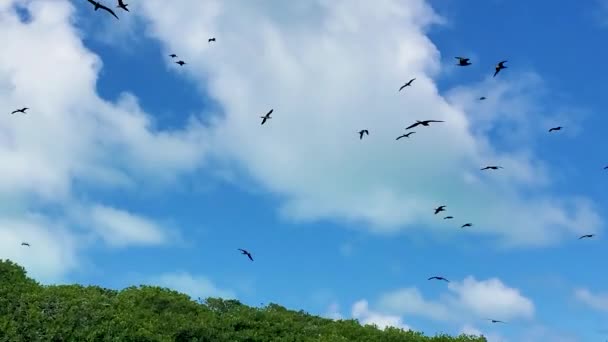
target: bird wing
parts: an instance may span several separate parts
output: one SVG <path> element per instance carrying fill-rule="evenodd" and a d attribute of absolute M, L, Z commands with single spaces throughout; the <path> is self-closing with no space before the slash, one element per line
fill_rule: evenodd
<path fill-rule="evenodd" d="M 432 122 L 443 122 L 445 121 L 435 120 L 426 120 L 425 122 L 429 123 Z"/>
<path fill-rule="evenodd" d="M 125 0 L 118 0 L 118 5 L 122 7 L 123 6 L 125 6 L 124 1 Z"/>
<path fill-rule="evenodd" d="M 415 123 L 405 128 L 407 129 L 405 130 L 413 128 L 421 124 L 418 122 Z"/>
<path fill-rule="evenodd" d="M 238 248 L 240 249 L 236 249 L 242 252 L 246 252 L 246 250 L 242 249 Z"/>
<path fill-rule="evenodd" d="M 502 60 L 504 61 L 499 62 L 499 64 L 502 68 L 503 67 L 505 66 L 503 64 L 507 62 L 507 60 Z"/>
<path fill-rule="evenodd" d="M 500 69 L 498 68 L 496 68 L 496 70 L 493 77 L 494 77 L 499 73 Z"/>
<path fill-rule="evenodd" d="M 251 255 L 251 254 L 248 253 L 247 255 L 250 260 L 253 261 L 253 259 Z"/>
<path fill-rule="evenodd" d="M 100 8 L 105 10 L 115 17 L 116 19 L 120 19 L 118 17 L 113 10 L 109 8 L 104 5 L 100 4 Z"/>
<path fill-rule="evenodd" d="M 408 85 L 404 85 L 400 87 L 399 90 L 400 91 Z"/>
<path fill-rule="evenodd" d="M 88 2 L 94 5 L 97 5 L 97 2 L 92 0 L 87 0 Z"/>
<path fill-rule="evenodd" d="M 410 84 L 415 80 L 417 79 L 415 78 L 412 79 L 407 83 Z"/>
<path fill-rule="evenodd" d="M 265 115 L 269 116 L 273 111 L 273 109 L 272 109 Z"/>
<path fill-rule="evenodd" d="M 402 135 L 398 137 L 395 139 L 398 140 L 406 136 L 407 135 Z"/>

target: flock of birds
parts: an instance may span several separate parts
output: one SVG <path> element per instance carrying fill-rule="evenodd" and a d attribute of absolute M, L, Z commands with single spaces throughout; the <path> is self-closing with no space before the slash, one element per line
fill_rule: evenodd
<path fill-rule="evenodd" d="M 418 120 L 404 129 L 409 130 L 420 126 L 425 127 L 429 127 L 431 123 L 440 123 L 445 122 L 440 120 Z M 110 8 L 102 4 L 98 1 L 90 0 L 86 0 L 90 3 L 94 5 L 94 11 L 101 9 L 106 11 L 117 19 L 119 19 L 115 12 Z M 464 67 L 472 65 L 470 58 L 462 57 L 455 57 L 459 62 L 455 65 Z M 508 67 L 504 65 L 509 61 L 504 60 L 497 63 L 495 67 L 494 78 L 498 75 L 500 71 Z M 267 123 L 272 117 L 273 109 L 270 109 L 265 115 L 261 116 L 261 125 Z M 237 250 L 247 257 L 250 261 L 254 261 L 252 254 L 248 250 L 239 248 Z M 408 87 L 411 87 L 416 78 L 412 78 L 399 88 L 399 92 Z M 122 0 L 118 0 L 117 7 L 129 12 L 128 5 Z M 411 135 L 416 133 L 414 130 L 396 137 L 396 141 L 405 138 L 410 138 Z M 479 170 L 495 170 L 502 169 L 502 166 L 490 165 L 482 168 Z M 27 115 L 28 106 L 12 111 L 11 114 L 21 113 Z M 434 209 L 435 216 L 441 212 L 446 211 L 446 205 L 441 205 Z M 432 276 L 427 280 L 435 280 L 444 281 L 449 283 L 450 281 L 444 277 L 440 276 Z M 361 141 L 365 135 L 369 135 L 368 129 L 363 129 L 357 132 Z M 558 126 L 549 129 L 549 133 L 559 131 L 564 127 Z M 596 234 L 586 234 L 579 237 L 579 239 L 592 238 Z M 486 319 L 493 323 L 506 323 L 506 322 L 494 319 Z M 473 223 L 464 223 L 461 228 L 473 227 Z M 176 64 L 182 66 L 187 63 L 182 60 L 177 60 Z M 22 246 L 30 247 L 29 242 L 21 242 Z M 444 216 L 444 220 L 454 219 L 454 216 Z M 208 39 L 208 42 L 215 42 L 216 38 L 213 37 Z M 168 55 L 173 59 L 179 57 L 175 54 Z M 479 100 L 486 100 L 486 96 L 481 96 Z M 608 171 L 608 165 L 603 169 Z"/>

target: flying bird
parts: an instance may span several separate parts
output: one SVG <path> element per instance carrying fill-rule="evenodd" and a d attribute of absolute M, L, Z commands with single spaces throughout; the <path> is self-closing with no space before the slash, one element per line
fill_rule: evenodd
<path fill-rule="evenodd" d="M 118 0 L 118 4 L 117 8 L 120 8 L 128 12 L 129 12 L 128 6 L 129 5 L 124 3 L 124 0 Z"/>
<path fill-rule="evenodd" d="M 369 135 L 369 133 L 367 129 L 364 129 L 356 133 L 359 133 L 360 137 L 360 141 L 362 139 L 364 134 Z"/>
<path fill-rule="evenodd" d="M 445 211 L 445 209 L 446 205 L 442 205 L 434 209 L 435 211 L 434 213 L 435 215 L 439 213 L 440 212 Z"/>
<path fill-rule="evenodd" d="M 500 71 L 501 70 L 507 68 L 504 64 L 504 63 L 508 62 L 505 60 L 498 63 L 495 68 L 495 72 L 493 77 L 495 77 Z"/>
<path fill-rule="evenodd" d="M 208 42 L 215 42 L 216 40 L 216 38 L 214 37 L 210 38 L 209 37 Z"/>
<path fill-rule="evenodd" d="M 479 170 L 486 170 L 490 169 L 495 170 L 501 169 L 504 167 L 498 166 L 487 166 Z"/>
<path fill-rule="evenodd" d="M 608 168 L 608 166 L 606 166 L 605 165 L 604 170 L 607 170 Z"/>
<path fill-rule="evenodd" d="M 14 111 L 10 113 L 13 114 L 14 114 L 19 112 L 24 114 L 28 114 L 26 112 L 26 110 L 30 109 L 26 107 L 23 108 L 14 110 Z"/>
<path fill-rule="evenodd" d="M 492 319 L 486 319 L 492 322 L 493 323 L 501 323 L 505 324 L 506 322 L 498 320 Z"/>
<path fill-rule="evenodd" d="M 251 253 L 246 250 L 238 248 L 240 249 L 237 250 L 241 251 L 241 254 L 246 255 L 252 262 L 253 260 Z"/>
<path fill-rule="evenodd" d="M 443 218 L 445 219 L 453 219 L 453 216 L 447 216 L 445 217 Z"/>
<path fill-rule="evenodd" d="M 458 64 L 456 65 L 461 66 L 467 66 L 473 64 L 469 62 L 470 60 L 469 58 L 459 57 L 454 57 L 459 60 Z"/>
<path fill-rule="evenodd" d="M 430 280 L 434 280 L 432 279 L 447 281 L 445 282 L 449 282 L 449 280 L 443 277 L 439 276 L 434 276 L 427 279 Z"/>
<path fill-rule="evenodd" d="M 273 111 L 273 109 L 272 109 L 264 116 L 259 117 L 263 119 L 261 123 L 262 126 L 268 119 L 272 119 L 273 118 L 269 115 L 271 115 Z"/>
<path fill-rule="evenodd" d="M 26 242 L 22 242 L 21 245 L 22 246 L 26 246 L 30 247 L 30 244 Z"/>
<path fill-rule="evenodd" d="M 415 78 L 414 78 L 410 80 L 409 81 L 399 88 L 399 92 L 400 91 L 406 87 L 411 86 L 413 81 L 417 79 Z"/>
<path fill-rule="evenodd" d="M 97 11 L 98 9 L 102 9 L 105 10 L 115 17 L 116 19 L 120 19 L 118 17 L 113 10 L 109 8 L 97 1 L 91 0 L 87 0 L 87 1 L 95 6 L 94 10 Z"/>
<path fill-rule="evenodd" d="M 187 63 L 181 60 L 175 63 L 178 64 L 181 66 L 185 65 Z"/>
<path fill-rule="evenodd" d="M 560 126 L 556 127 L 554 127 L 549 129 L 549 132 L 558 131 L 562 129 L 562 127 Z"/>
<path fill-rule="evenodd" d="M 463 225 L 462 224 L 461 228 L 470 227 L 474 226 L 470 223 L 467 223 Z"/>
<path fill-rule="evenodd" d="M 415 123 L 411 125 L 404 129 L 410 129 L 416 127 L 419 125 L 425 126 L 429 126 L 429 123 L 434 122 L 443 122 L 445 121 L 434 120 L 430 120 L 418 121 L 417 119 L 416 123 Z"/>
<path fill-rule="evenodd" d="M 595 236 L 595 234 L 588 234 L 586 235 L 581 235 L 583 236 L 579 237 L 579 240 L 585 238 L 591 238 Z"/>
<path fill-rule="evenodd" d="M 408 138 L 409 138 L 410 135 L 416 133 L 414 132 L 410 132 L 406 134 L 404 134 L 396 138 L 396 140 L 398 140 L 405 137 Z"/>
<path fill-rule="evenodd" d="M 178 56 L 176 54 L 175 54 L 168 55 L 172 58 L 176 58 Z"/>
<path fill-rule="evenodd" d="M 478 99 L 481 101 L 488 99 L 484 96 L 483 96 Z"/>

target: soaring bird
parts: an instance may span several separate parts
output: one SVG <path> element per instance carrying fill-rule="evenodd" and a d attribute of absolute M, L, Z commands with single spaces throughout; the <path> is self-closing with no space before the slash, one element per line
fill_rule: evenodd
<path fill-rule="evenodd" d="M 507 62 L 507 60 L 505 60 L 498 63 L 495 68 L 495 72 L 493 77 L 495 77 L 500 71 L 501 70 L 507 68 L 507 67 L 503 64 Z"/>
<path fill-rule="evenodd" d="M 19 112 L 25 114 L 26 114 L 26 111 L 30 108 L 25 107 L 23 108 L 14 110 L 14 111 L 10 113 L 13 114 L 14 114 Z"/>
<path fill-rule="evenodd" d="M 447 281 L 445 282 L 449 282 L 449 280 L 443 277 L 439 276 L 434 276 L 427 279 L 430 280 L 434 280 L 432 279 Z"/>
<path fill-rule="evenodd" d="M 419 125 L 425 126 L 429 126 L 429 123 L 434 122 L 443 122 L 445 121 L 434 120 L 430 120 L 418 121 L 417 119 L 416 123 L 413 124 L 405 128 L 407 130 L 418 126 Z"/>
<path fill-rule="evenodd" d="M 170 54 L 169 56 L 172 58 L 176 58 L 178 56 L 175 54 Z"/>
<path fill-rule="evenodd" d="M 95 6 L 94 10 L 96 11 L 99 9 L 101 9 L 105 10 L 115 17 L 117 19 L 119 19 L 113 10 L 109 8 L 97 1 L 91 0 L 87 0 L 87 1 Z"/>
<path fill-rule="evenodd" d="M 607 170 L 608 168 L 608 166 L 606 166 L 605 165 L 604 170 Z"/>
<path fill-rule="evenodd" d="M 273 109 L 272 109 L 264 116 L 259 117 L 263 119 L 261 123 L 262 126 L 268 119 L 272 119 L 273 118 L 269 115 L 271 115 L 273 111 Z"/>
<path fill-rule="evenodd" d="M 595 234 L 586 234 L 588 235 L 584 235 L 580 237 L 579 236 L 579 240 L 585 238 L 593 238 L 591 237 L 595 236 Z"/>
<path fill-rule="evenodd" d="M 396 138 L 396 140 L 398 140 L 405 137 L 408 138 L 409 138 L 410 135 L 416 133 L 412 131 L 413 132 L 410 132 L 406 134 L 404 134 Z"/>
<path fill-rule="evenodd" d="M 471 224 L 473 223 L 467 223 L 463 225 L 462 224 L 461 228 L 470 227 L 474 226 Z"/>
<path fill-rule="evenodd" d="M 453 216 L 447 216 L 445 217 L 443 218 L 445 219 L 453 219 Z"/>
<path fill-rule="evenodd" d="M 364 134 L 369 135 L 369 133 L 367 129 L 364 129 L 356 133 L 359 133 L 360 137 L 360 141 L 362 139 Z"/>
<path fill-rule="evenodd" d="M 181 66 L 185 65 L 187 63 L 181 60 L 175 63 L 178 64 Z"/>
<path fill-rule="evenodd" d="M 504 167 L 498 166 L 487 166 L 479 170 L 486 170 L 490 169 L 495 170 L 501 169 Z"/>
<path fill-rule="evenodd" d="M 493 323 L 501 323 L 506 324 L 506 322 L 498 320 L 492 319 L 486 319 L 492 322 Z"/>
<path fill-rule="evenodd" d="M 556 127 L 554 127 L 549 129 L 549 132 L 558 131 L 562 129 L 562 127 L 560 126 Z"/>
<path fill-rule="evenodd" d="M 118 4 L 117 8 L 120 8 L 124 10 L 129 12 L 128 6 L 129 5 L 124 3 L 124 0 L 118 0 Z"/>
<path fill-rule="evenodd" d="M 237 250 L 241 251 L 241 254 L 246 255 L 252 262 L 253 260 L 251 253 L 246 250 L 238 248 L 240 249 Z"/>
<path fill-rule="evenodd" d="M 399 92 L 400 91 L 406 87 L 411 86 L 413 81 L 417 79 L 415 78 L 414 78 L 410 80 L 409 81 L 399 88 Z"/>
<path fill-rule="evenodd" d="M 210 38 L 209 37 L 208 42 L 215 42 L 216 40 L 216 38 L 214 37 Z"/>
<path fill-rule="evenodd" d="M 30 247 L 30 244 L 26 242 L 22 242 L 21 245 L 21 246 L 25 246 Z"/>
<path fill-rule="evenodd" d="M 484 96 L 483 96 L 479 98 L 480 101 L 488 99 Z"/>
<path fill-rule="evenodd" d="M 434 209 L 434 213 L 435 215 L 439 213 L 440 212 L 445 211 L 445 209 L 446 205 L 442 205 Z"/>
<path fill-rule="evenodd" d="M 470 60 L 469 58 L 459 57 L 454 57 L 459 60 L 458 64 L 456 65 L 461 66 L 467 66 L 473 64 L 469 62 Z"/>

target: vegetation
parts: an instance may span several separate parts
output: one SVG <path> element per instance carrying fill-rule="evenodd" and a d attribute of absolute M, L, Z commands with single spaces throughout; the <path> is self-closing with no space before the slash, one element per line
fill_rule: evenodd
<path fill-rule="evenodd" d="M 258 341 L 262 342 L 279 341 L 349 341 L 413 341 L 487 341 L 482 337 L 460 336 L 456 338 L 445 336 L 426 337 L 420 333 L 391 328 L 380 330 L 373 326 L 362 326 L 355 320 L 335 321 L 310 315 L 302 311 L 294 312 L 275 304 L 260 308 L 247 307 L 236 300 L 226 300 L 210 298 L 203 302 L 195 302 L 186 295 L 167 289 L 149 286 L 131 287 L 118 291 L 92 286 L 85 287 L 78 285 L 44 286 L 27 277 L 24 269 L 10 261 L 0 260 L 0 341 L 208 341 L 213 342 Z"/>

